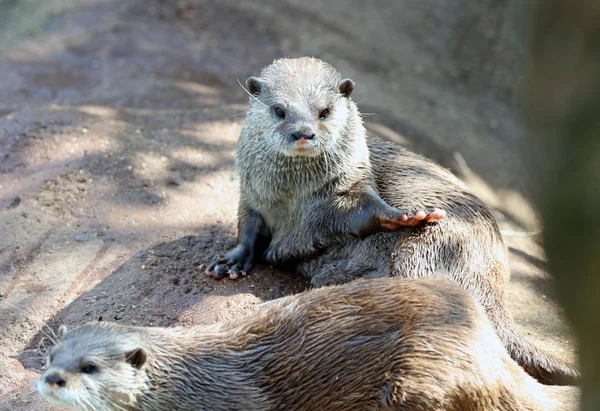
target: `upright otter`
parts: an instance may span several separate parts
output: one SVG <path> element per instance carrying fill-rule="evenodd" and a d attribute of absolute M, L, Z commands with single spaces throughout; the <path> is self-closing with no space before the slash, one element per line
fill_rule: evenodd
<path fill-rule="evenodd" d="M 324 410 L 443 410 L 447 411 L 516 410 L 556 410 L 562 407 L 552 396 L 557 387 L 544 387 L 528 375 L 510 358 L 479 305 L 462 289 L 444 278 L 414 279 L 386 278 L 312 290 L 278 301 L 249 316 L 212 326 L 172 329 L 123 326 L 104 322 L 87 324 L 63 334 L 48 357 L 48 368 L 38 381 L 38 389 L 52 404 L 81 410 Z"/>
<path fill-rule="evenodd" d="M 457 281 L 482 304 L 497 332 L 514 359 L 532 375 L 544 382 L 557 383 L 579 375 L 572 367 L 533 346 L 517 331 L 505 306 L 505 287 L 510 275 L 506 248 L 496 222 L 488 208 L 458 179 L 440 166 L 400 147 L 372 138 L 367 141 L 359 112 L 348 91 L 354 83 L 344 80 L 332 66 L 315 58 L 280 59 L 264 69 L 259 78 L 251 77 L 246 81 L 251 97 L 247 120 L 237 144 L 236 160 L 240 173 L 240 202 L 238 214 L 238 245 L 223 259 L 208 266 L 207 275 L 250 268 L 253 256 L 268 246 L 265 257 L 268 262 L 281 263 L 296 259 L 298 272 L 308 279 L 313 287 L 347 282 L 360 277 L 371 278 L 391 275 L 414 277 L 441 275 Z M 378 232 L 361 240 L 342 233 L 352 219 L 338 211 L 345 208 L 346 194 L 354 187 L 372 187 L 389 206 L 412 210 L 421 210 L 436 206 L 448 212 L 448 216 L 436 224 L 422 224 L 415 227 L 400 227 L 394 232 Z M 290 141 L 290 132 L 297 130 L 317 130 L 305 145 L 311 147 L 310 155 L 290 155 L 299 147 Z M 324 250 L 313 245 L 321 242 L 326 238 Z M 316 122 L 316 115 L 326 118 Z M 327 107 L 326 116 L 320 111 Z M 351 208 L 357 203 L 349 201 Z"/>
<path fill-rule="evenodd" d="M 303 89 L 288 90 L 283 82 L 269 82 L 267 78 L 250 77 L 247 81 L 248 90 L 255 104 L 251 106 L 246 124 L 239 140 L 236 161 L 241 170 L 242 190 L 238 213 L 240 238 L 237 247 L 220 260 L 208 266 L 207 274 L 217 278 L 227 275 L 234 279 L 251 269 L 254 253 L 265 251 L 263 247 L 256 247 L 257 238 L 268 237 L 270 242 L 264 256 L 268 262 L 275 263 L 313 256 L 330 245 L 335 236 L 353 235 L 362 238 L 380 231 L 392 231 L 404 226 L 411 226 L 443 219 L 446 213 L 429 205 L 415 210 L 401 211 L 388 205 L 378 196 L 361 119 L 356 107 L 349 99 L 355 84 L 349 79 L 342 80 L 337 73 L 326 69 L 327 65 L 318 61 L 316 65 L 305 65 L 303 75 L 312 77 L 314 83 Z M 292 59 L 288 72 L 298 68 Z M 269 169 L 263 177 L 254 173 Z"/>

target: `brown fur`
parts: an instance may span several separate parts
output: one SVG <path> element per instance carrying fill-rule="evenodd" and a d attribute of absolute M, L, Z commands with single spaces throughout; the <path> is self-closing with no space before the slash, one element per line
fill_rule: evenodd
<path fill-rule="evenodd" d="M 479 305 L 465 292 L 450 281 L 438 278 L 412 280 L 387 278 L 353 283 L 310 291 L 274 302 L 251 316 L 212 326 L 168 329 L 124 326 L 108 323 L 89 323 L 66 333 L 52 351 L 48 369 L 40 380 L 39 389 L 43 392 L 63 390 L 63 406 L 99 410 L 120 408 L 130 410 L 288 410 L 554 410 L 561 406 L 547 394 L 555 387 L 545 387 L 526 374 L 508 355 Z M 65 387 L 58 389 L 43 382 L 53 374 L 65 379 Z M 94 374 L 81 374 L 80 367 L 91 362 L 99 367 Z M 79 396 L 80 402 L 67 401 Z"/>
<path fill-rule="evenodd" d="M 402 148 L 374 138 L 367 139 L 357 107 L 350 98 L 341 97 L 337 89 L 341 76 L 329 65 L 316 59 L 280 59 L 265 69 L 258 80 L 260 92 L 252 96 L 246 124 L 239 139 L 236 156 L 241 178 L 238 246 L 217 264 L 208 268 L 224 271 L 251 267 L 253 255 L 261 256 L 263 244 L 268 244 L 264 258 L 271 263 L 285 263 L 295 259 L 297 269 L 314 287 L 344 283 L 357 278 L 371 278 L 391 275 L 409 277 L 442 276 L 453 279 L 472 294 L 485 309 L 495 329 L 514 359 L 532 375 L 545 383 L 564 383 L 578 378 L 578 372 L 573 367 L 531 345 L 517 331 L 505 306 L 505 287 L 510 275 L 506 249 L 496 222 L 488 208 L 456 177 L 432 162 Z M 447 217 L 438 224 L 426 224 L 413 228 L 400 228 L 392 233 L 380 232 L 361 240 L 347 235 L 348 215 L 340 212 L 362 206 L 351 193 L 354 187 L 373 188 L 387 204 L 398 209 L 415 210 L 439 207 L 447 211 Z M 290 156 L 287 132 L 307 123 L 316 125 L 316 148 L 313 157 Z M 284 123 L 273 117 L 271 107 L 285 103 L 294 115 Z M 333 109 L 329 121 L 315 123 L 315 114 L 326 102 Z M 327 246 L 320 256 L 313 246 L 315 238 Z"/>

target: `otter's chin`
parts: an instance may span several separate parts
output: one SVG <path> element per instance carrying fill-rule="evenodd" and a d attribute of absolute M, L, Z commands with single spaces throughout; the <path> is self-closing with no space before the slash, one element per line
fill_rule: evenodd
<path fill-rule="evenodd" d="M 315 157 L 321 155 L 321 150 L 314 146 L 307 144 L 293 144 L 287 148 L 284 152 L 285 155 L 291 157 Z"/>
<path fill-rule="evenodd" d="M 313 149 L 300 148 L 293 151 L 292 156 L 297 157 L 315 157 L 319 155 L 319 153 L 317 150 Z"/>
<path fill-rule="evenodd" d="M 51 404 L 62 408 L 73 409 L 79 409 L 72 403 L 62 398 L 64 393 L 62 388 L 60 392 L 56 392 L 51 390 L 46 387 L 43 382 L 39 381 L 37 385 L 37 389 L 40 394 Z"/>

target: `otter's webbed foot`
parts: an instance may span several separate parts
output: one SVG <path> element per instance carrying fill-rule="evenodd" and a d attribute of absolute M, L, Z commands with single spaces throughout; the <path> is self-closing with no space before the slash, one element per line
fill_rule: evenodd
<path fill-rule="evenodd" d="M 444 209 L 432 208 L 425 210 L 419 210 L 415 212 L 403 211 L 389 205 L 371 189 L 369 187 L 365 192 L 365 202 L 359 211 L 350 218 L 350 231 L 361 239 L 382 231 L 394 231 L 404 227 L 413 227 L 425 222 L 433 222 L 441 220 L 447 215 Z"/>
<path fill-rule="evenodd" d="M 426 210 L 422 210 L 415 212 L 399 212 L 401 213 L 398 217 L 378 216 L 377 217 L 379 225 L 386 231 L 394 231 L 402 227 L 413 227 L 425 222 L 432 222 L 441 220 L 445 218 L 446 214 L 445 210 L 435 208 L 431 208 Z"/>
<path fill-rule="evenodd" d="M 253 265 L 253 250 L 242 244 L 240 244 L 224 256 L 218 256 L 206 269 L 205 274 L 208 276 L 218 280 L 226 276 L 233 280 L 237 280 L 240 276 L 246 276 Z"/>

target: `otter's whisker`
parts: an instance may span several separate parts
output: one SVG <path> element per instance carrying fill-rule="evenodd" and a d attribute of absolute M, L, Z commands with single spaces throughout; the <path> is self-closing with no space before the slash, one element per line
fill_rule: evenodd
<path fill-rule="evenodd" d="M 43 355 L 47 353 L 48 351 L 47 346 L 46 348 L 45 342 L 47 337 L 43 336 L 38 343 L 37 348 L 38 352 L 42 354 Z M 56 345 L 56 343 L 53 344 Z"/>
<path fill-rule="evenodd" d="M 226 117 L 226 119 L 232 118 L 237 116 L 246 114 L 248 112 L 246 111 L 238 113 L 237 113 Z"/>
<path fill-rule="evenodd" d="M 253 95 L 243 86 L 239 80 L 240 79 L 236 79 L 237 82 L 248 95 L 257 102 L 266 108 L 268 108 L 268 106 L 263 103 L 257 98 Z"/>
<path fill-rule="evenodd" d="M 45 323 L 42 325 L 48 329 L 53 336 L 55 340 L 58 340 L 59 339 L 54 330 Z"/>
<path fill-rule="evenodd" d="M 46 339 L 50 340 L 55 346 L 57 342 L 57 340 L 55 339 L 44 331 L 42 330 L 40 331 L 44 337 L 42 338 L 48 338 Z"/>

